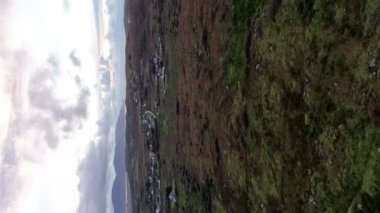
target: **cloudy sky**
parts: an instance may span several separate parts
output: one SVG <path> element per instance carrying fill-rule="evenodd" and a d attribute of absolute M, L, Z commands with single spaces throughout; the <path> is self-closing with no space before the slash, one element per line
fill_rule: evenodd
<path fill-rule="evenodd" d="M 107 95 L 102 90 L 105 86 L 98 83 L 104 74 L 99 71 L 99 60 L 108 45 L 102 38 L 103 22 L 96 19 L 99 15 L 93 0 L 0 0 L 0 213 L 33 212 L 39 213 L 50 212 L 58 213 L 79 212 L 113 212 L 111 197 L 111 190 L 114 177 L 113 166 L 109 156 L 113 151 L 108 142 L 113 136 L 110 131 L 109 106 Z"/>

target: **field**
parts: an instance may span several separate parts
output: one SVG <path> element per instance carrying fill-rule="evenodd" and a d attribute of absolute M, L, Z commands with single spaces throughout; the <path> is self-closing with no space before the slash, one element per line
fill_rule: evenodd
<path fill-rule="evenodd" d="M 165 0 L 129 0 L 128 12 L 130 19 L 127 44 L 127 120 L 129 132 L 127 168 L 131 181 L 135 212 L 145 212 L 154 210 L 146 199 L 148 150 L 141 115 L 147 110 L 157 112 L 157 146 L 155 151 L 159 160 L 160 170 L 157 179 L 161 180 L 161 189 L 154 193 L 162 195 L 162 201 L 159 206 L 162 212 L 372 212 L 380 211 L 380 82 L 377 76 L 380 59 L 380 0 L 359 1 L 355 0 L 199 0 L 187 1 Z M 165 81 L 152 74 L 152 60 L 156 56 L 165 68 Z M 175 191 L 176 203 L 167 199 L 171 191 Z"/>

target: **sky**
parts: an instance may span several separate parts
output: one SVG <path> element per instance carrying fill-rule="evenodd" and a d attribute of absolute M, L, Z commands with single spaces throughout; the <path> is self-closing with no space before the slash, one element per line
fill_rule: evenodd
<path fill-rule="evenodd" d="M 117 117 L 121 107 L 112 107 L 116 102 L 111 90 L 116 88 L 113 81 L 112 64 L 109 60 L 111 54 L 109 42 L 106 38 L 107 30 L 107 16 L 96 10 L 101 7 L 93 4 L 99 1 L 87 0 L 0 0 L 0 212 L 5 213 L 37 213 L 52 212 L 56 213 L 81 212 L 114 212 L 112 200 L 112 187 L 116 176 L 113 162 L 115 145 L 115 128 Z"/>

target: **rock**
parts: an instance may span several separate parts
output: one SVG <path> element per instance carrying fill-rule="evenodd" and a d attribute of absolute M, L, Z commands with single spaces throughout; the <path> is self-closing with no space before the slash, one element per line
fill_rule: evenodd
<path fill-rule="evenodd" d="M 155 56 L 152 61 L 154 65 L 157 65 L 158 64 L 158 60 Z"/>
<path fill-rule="evenodd" d="M 363 208 L 362 204 L 360 202 L 358 205 L 357 203 L 357 208 L 360 210 L 364 209 Z"/>
<path fill-rule="evenodd" d="M 369 69 L 370 73 L 374 76 L 377 74 L 378 68 L 378 62 L 377 58 L 373 58 L 369 63 Z"/>
<path fill-rule="evenodd" d="M 176 196 L 174 188 L 170 193 L 168 197 L 171 203 L 175 204 L 176 202 Z"/>

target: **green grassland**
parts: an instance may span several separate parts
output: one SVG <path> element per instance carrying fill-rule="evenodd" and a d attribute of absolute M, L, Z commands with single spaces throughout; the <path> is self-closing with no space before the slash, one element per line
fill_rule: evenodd
<path fill-rule="evenodd" d="M 280 210 L 288 205 L 295 206 L 298 212 L 354 212 L 358 211 L 371 212 L 380 208 L 380 127 L 368 118 L 368 102 L 380 100 L 380 80 L 369 71 L 370 60 L 378 60 L 380 55 L 380 0 L 361 1 L 295 0 L 282 2 L 273 21 L 268 20 L 267 15 L 269 8 L 267 1 L 254 1 L 234 0 L 233 16 L 226 62 L 226 83 L 231 89 L 231 95 L 238 104 L 243 104 L 241 94 L 255 94 L 246 96 L 248 127 L 244 140 L 248 154 L 245 165 L 250 168 L 245 175 L 236 177 L 236 187 L 247 191 L 251 212 L 266 211 L 266 206 L 275 204 Z M 254 53 L 247 57 L 245 47 L 252 34 L 258 35 L 253 39 Z M 231 168 L 241 170 L 238 164 L 231 155 Z M 242 173 L 237 170 L 232 173 Z"/>
<path fill-rule="evenodd" d="M 377 73 L 370 70 L 369 65 L 372 61 L 380 64 L 380 0 L 285 0 L 275 9 L 271 8 L 271 1 L 263 0 L 232 0 L 230 11 L 231 16 L 224 65 L 224 80 L 233 104 L 231 110 L 243 114 L 246 124 L 239 140 L 243 145 L 245 152 L 230 151 L 226 161 L 225 170 L 232 180 L 227 190 L 215 188 L 215 177 L 211 177 L 202 183 L 194 183 L 188 180 L 186 169 L 172 162 L 174 160 L 166 154 L 168 135 L 173 126 L 170 109 L 165 109 L 165 105 L 174 106 L 175 82 L 175 73 L 169 65 L 169 96 L 163 98 L 163 107 L 160 125 L 162 141 L 160 151 L 163 162 L 163 186 L 176 188 L 178 202 L 175 211 L 208 212 L 234 212 L 226 201 L 227 191 L 243 200 L 242 210 L 248 212 L 373 212 L 380 209 L 380 131 L 379 123 L 380 83 Z M 174 35 L 169 17 L 173 10 L 164 8 L 164 30 L 168 38 Z M 197 30 L 196 37 L 201 40 L 203 31 Z M 216 118 L 210 118 L 210 123 L 217 123 Z M 375 114 L 370 109 L 372 104 L 375 109 Z M 274 14 L 273 20 L 267 17 Z"/>

